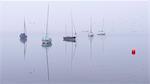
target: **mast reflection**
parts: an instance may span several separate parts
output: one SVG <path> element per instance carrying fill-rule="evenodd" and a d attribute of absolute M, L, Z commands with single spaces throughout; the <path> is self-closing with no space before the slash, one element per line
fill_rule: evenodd
<path fill-rule="evenodd" d="M 71 66 L 70 64 L 71 68 L 72 71 L 72 69 L 73 61 L 76 54 L 76 50 L 77 44 L 76 42 L 71 42 L 63 41 L 65 42 L 65 57 L 67 54 L 67 43 L 69 43 L 70 44 L 71 43 L 71 63 L 70 62 Z"/>
<path fill-rule="evenodd" d="M 24 50 L 23 48 L 24 54 L 24 61 L 26 59 L 26 55 L 27 43 L 27 39 L 26 38 L 24 39 L 20 38 L 20 42 L 24 44 Z"/>
<path fill-rule="evenodd" d="M 50 44 L 42 45 L 43 48 L 45 48 L 46 57 L 46 61 L 47 71 L 47 77 L 48 81 L 50 78 L 49 74 L 50 76 L 49 68 L 50 70 L 49 66 L 49 62 L 48 49 L 52 46 L 51 42 Z"/>
<path fill-rule="evenodd" d="M 89 41 L 90 51 L 90 58 L 92 58 L 93 53 L 92 55 L 93 50 L 92 52 L 93 46 L 93 42 L 92 44 L 94 37 L 89 37 Z"/>

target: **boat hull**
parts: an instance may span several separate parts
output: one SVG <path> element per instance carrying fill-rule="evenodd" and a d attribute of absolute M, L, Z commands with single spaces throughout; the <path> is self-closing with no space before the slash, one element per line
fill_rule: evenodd
<path fill-rule="evenodd" d="M 68 37 L 63 37 L 64 42 L 65 41 L 72 42 L 76 42 L 76 37 L 75 36 L 71 37 L 72 36 L 66 36 Z"/>
<path fill-rule="evenodd" d="M 22 33 L 19 35 L 20 39 L 27 39 L 27 35 L 24 33 Z"/>
<path fill-rule="evenodd" d="M 42 46 L 44 47 L 48 47 L 52 46 L 52 44 L 51 40 L 42 40 Z"/>
<path fill-rule="evenodd" d="M 20 42 L 25 43 L 27 42 L 27 38 L 23 39 L 20 38 Z"/>
<path fill-rule="evenodd" d="M 105 35 L 105 32 L 100 32 L 96 35 Z"/>
<path fill-rule="evenodd" d="M 89 37 L 93 37 L 95 35 L 93 33 L 89 33 L 88 36 Z"/>

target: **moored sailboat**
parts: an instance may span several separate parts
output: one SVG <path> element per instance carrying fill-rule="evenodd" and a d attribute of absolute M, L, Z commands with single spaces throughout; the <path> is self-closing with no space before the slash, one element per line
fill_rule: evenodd
<path fill-rule="evenodd" d="M 20 39 L 25 40 L 27 39 L 27 35 L 26 32 L 27 34 L 26 30 L 26 26 L 25 17 L 24 19 L 24 32 L 19 35 Z"/>
<path fill-rule="evenodd" d="M 93 37 L 94 35 L 92 31 L 92 17 L 90 17 L 90 30 L 88 34 L 88 37 Z"/>
<path fill-rule="evenodd" d="M 104 17 L 103 19 L 103 24 L 101 30 L 99 30 L 97 35 L 105 35 L 104 28 Z"/>
<path fill-rule="evenodd" d="M 52 40 L 48 35 L 48 28 L 49 16 L 49 5 L 48 3 L 47 16 L 47 20 L 46 29 L 46 33 L 44 37 L 42 39 L 42 46 L 48 46 L 52 44 L 51 42 Z"/>
<path fill-rule="evenodd" d="M 72 35 L 70 36 L 64 36 L 63 39 L 65 41 L 72 42 L 76 42 L 76 32 L 73 20 L 72 13 L 71 11 L 71 24 L 72 28 L 71 26 L 72 30 Z"/>

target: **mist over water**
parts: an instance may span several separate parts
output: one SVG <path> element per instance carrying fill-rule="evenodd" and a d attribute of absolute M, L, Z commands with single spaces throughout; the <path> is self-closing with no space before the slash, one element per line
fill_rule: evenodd
<path fill-rule="evenodd" d="M 8 2 L 2 3 L 2 20 L 0 20 L 2 24 L 1 42 L 2 46 L 1 50 L 2 54 L 0 58 L 2 59 L 1 63 L 1 71 L 0 75 L 2 84 L 149 84 L 149 72 L 148 41 L 148 6 L 147 2 L 106 2 L 94 2 L 90 2 Z M 48 28 L 48 32 L 49 36 L 52 40 L 52 45 L 49 47 L 42 47 L 42 38 L 45 34 L 47 14 L 47 9 L 48 3 L 50 7 Z M 71 19 L 70 14 L 72 10 L 73 19 L 75 26 L 77 34 L 77 38 L 75 43 L 63 41 L 63 36 L 71 35 Z M 26 20 L 27 36 L 27 41 L 21 41 L 19 37 L 20 33 L 22 33 L 24 28 L 24 17 Z M 92 29 L 95 37 L 88 37 L 88 33 L 90 25 L 90 17 L 92 17 Z M 104 31 L 106 34 L 105 36 L 101 36 L 97 35 L 98 31 L 102 29 L 103 19 L 104 17 Z M 132 55 L 132 50 L 134 47 L 136 50 L 136 54 Z M 65 24 L 67 25 L 66 28 L 67 33 L 65 30 Z"/>

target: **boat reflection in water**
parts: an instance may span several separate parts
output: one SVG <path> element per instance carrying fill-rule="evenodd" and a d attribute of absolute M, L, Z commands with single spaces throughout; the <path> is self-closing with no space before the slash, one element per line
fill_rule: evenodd
<path fill-rule="evenodd" d="M 50 79 L 49 74 L 49 59 L 48 54 L 48 50 L 52 45 L 50 42 L 49 44 L 45 44 L 43 45 L 42 43 L 42 47 L 45 48 L 46 53 L 45 51 L 46 55 L 46 61 L 47 71 L 47 75 L 48 81 Z"/>
<path fill-rule="evenodd" d="M 64 48 L 65 52 L 65 56 L 67 56 L 67 50 L 68 52 L 67 48 L 67 44 L 70 44 L 71 46 L 71 61 L 70 66 L 72 71 L 73 60 L 76 54 L 76 50 L 77 44 L 76 42 L 69 42 L 65 41 L 65 50 Z M 70 48 L 69 47 L 69 49 L 70 49 Z"/>
<path fill-rule="evenodd" d="M 20 42 L 24 44 L 24 61 L 26 57 L 26 53 L 27 43 L 27 38 L 20 38 Z"/>
<path fill-rule="evenodd" d="M 94 37 L 89 37 L 88 36 L 89 40 L 90 52 L 90 58 L 92 58 L 92 52 L 93 42 L 92 44 Z"/>
<path fill-rule="evenodd" d="M 102 56 L 103 54 L 104 56 L 105 50 L 105 41 L 107 37 L 103 35 L 104 36 L 99 37 L 100 41 L 100 51 L 103 51 L 101 52 L 100 52 Z"/>

